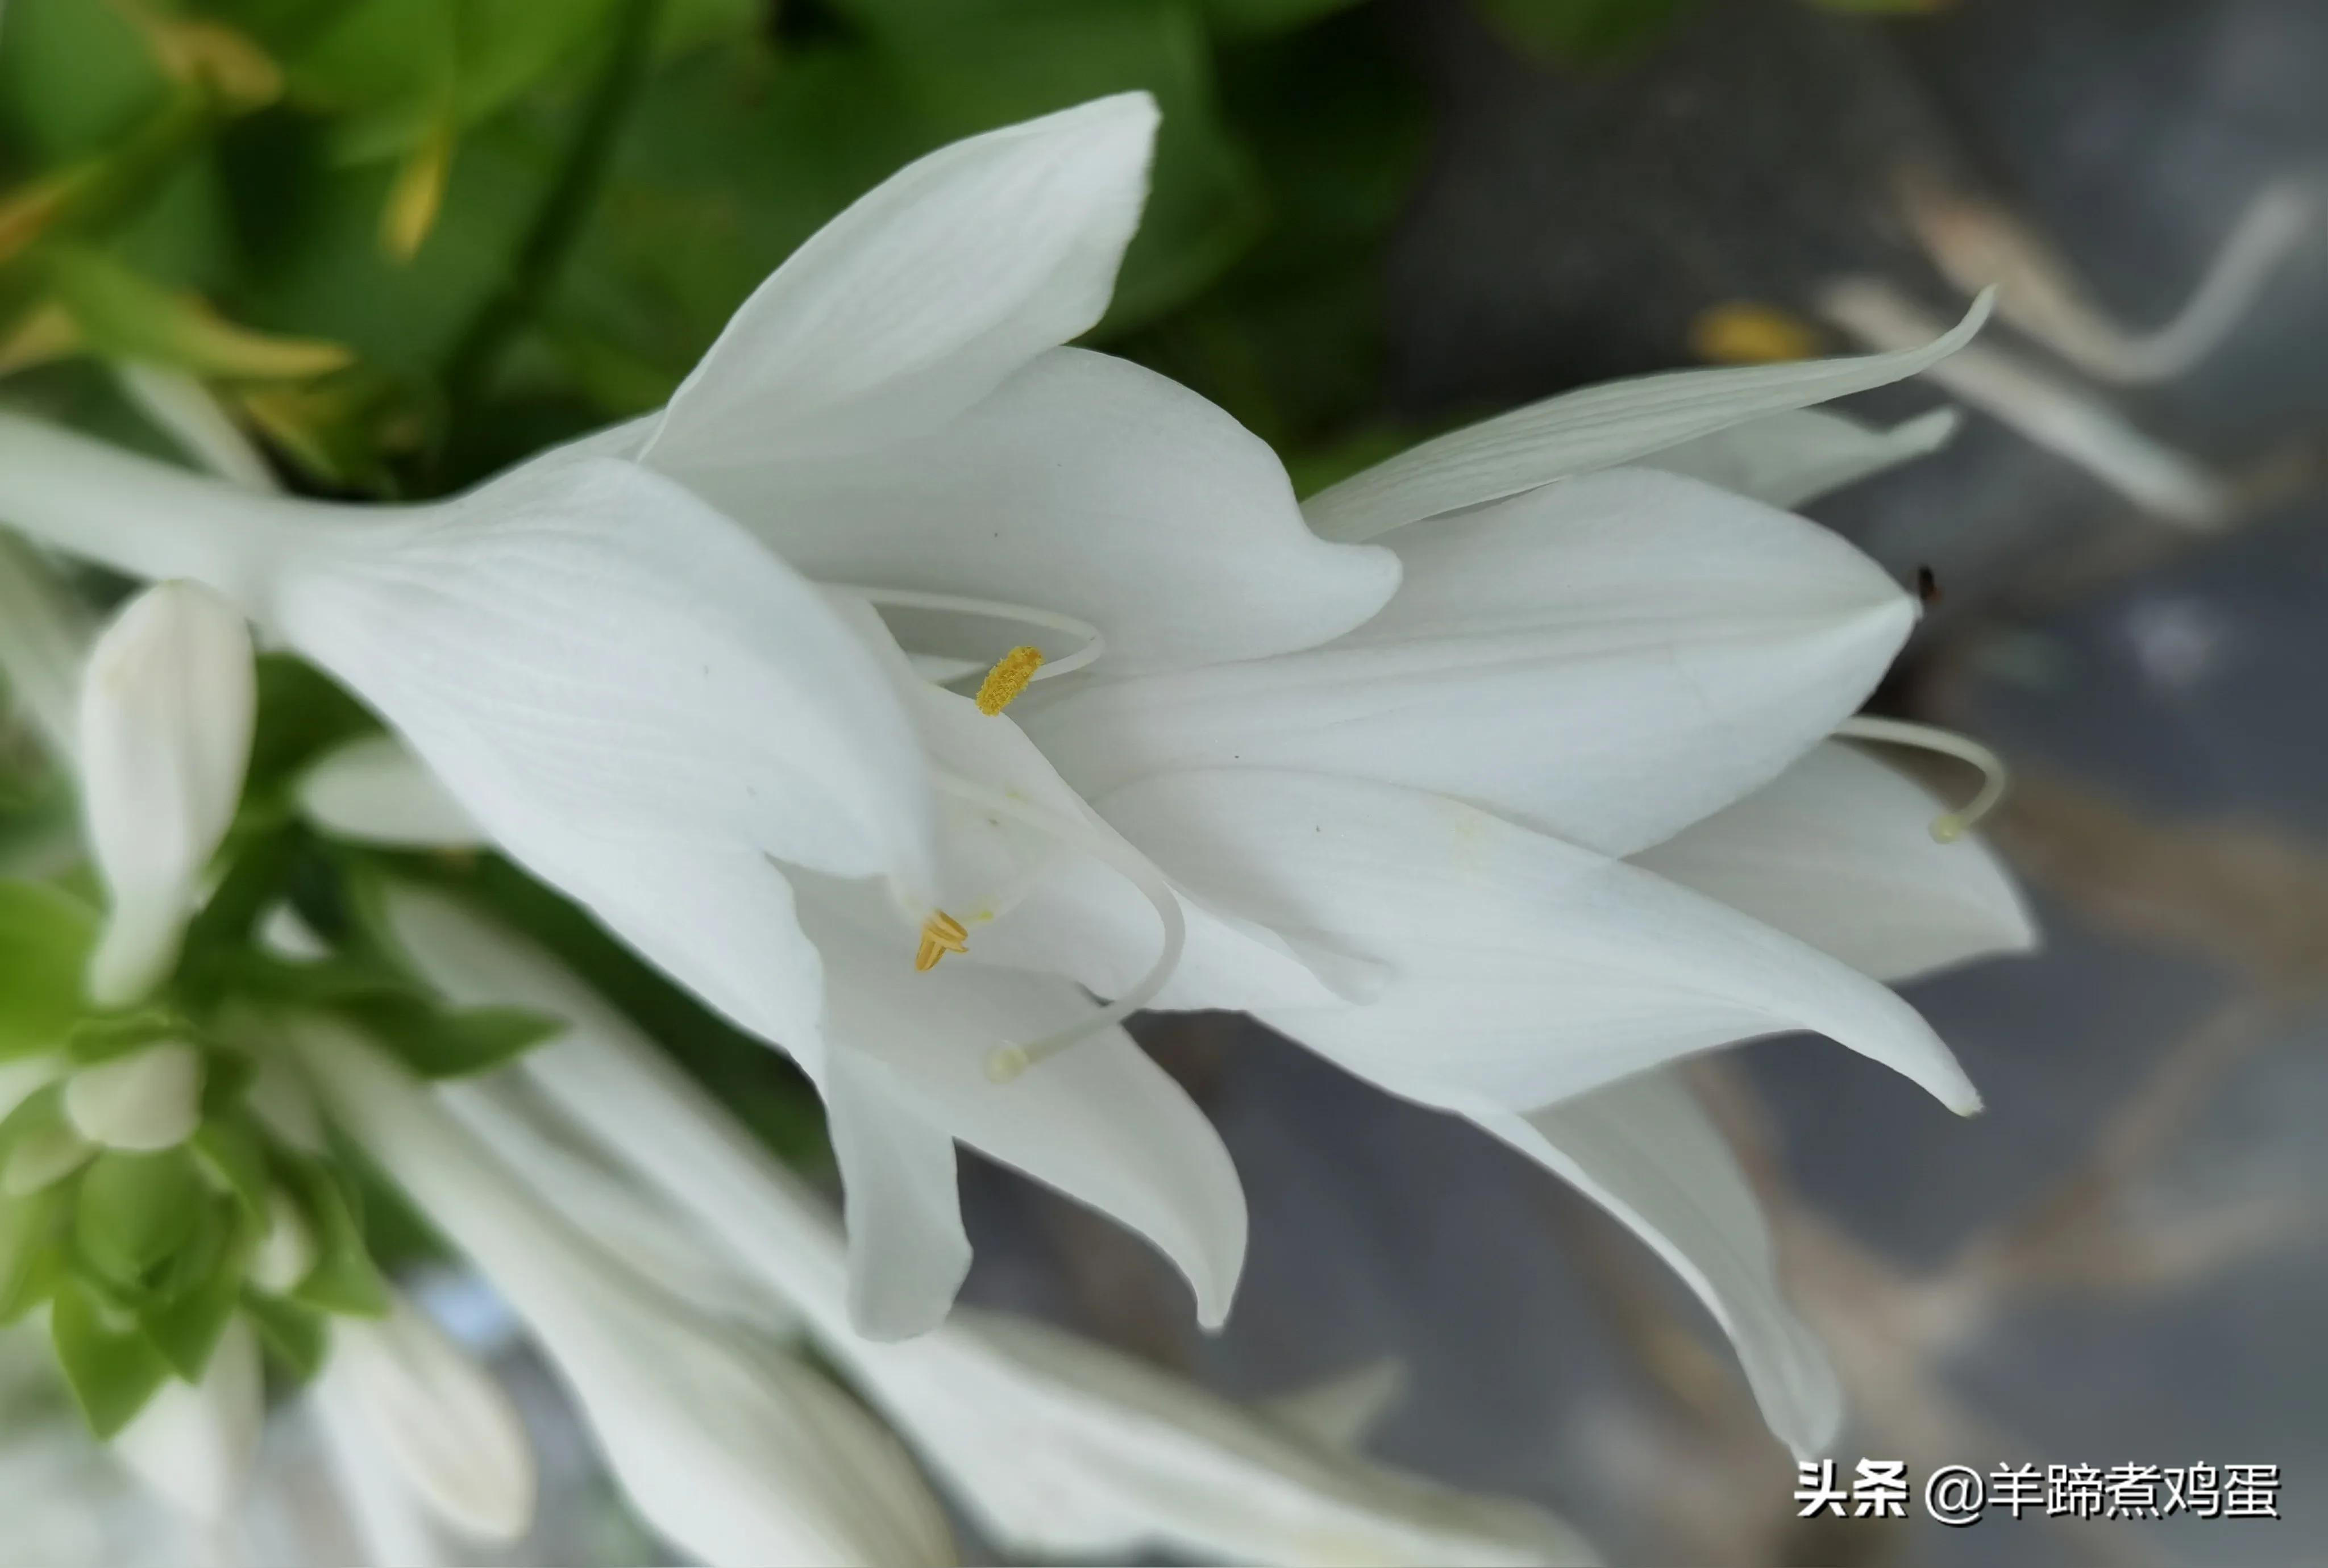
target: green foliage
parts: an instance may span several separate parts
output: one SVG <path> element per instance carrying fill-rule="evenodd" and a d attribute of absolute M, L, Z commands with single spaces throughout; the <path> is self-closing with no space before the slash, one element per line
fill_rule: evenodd
<path fill-rule="evenodd" d="M 98 932 L 94 913 L 80 902 L 52 887 L 30 882 L 0 881 L 0 1060 L 60 1046 L 83 1013 L 82 976 Z"/>
<path fill-rule="evenodd" d="M 131 1316 L 107 1302 L 85 1282 L 67 1281 L 55 1291 L 51 1309 L 52 1343 L 69 1385 L 92 1432 L 102 1440 L 117 1434 L 171 1375 L 170 1364 Z"/>

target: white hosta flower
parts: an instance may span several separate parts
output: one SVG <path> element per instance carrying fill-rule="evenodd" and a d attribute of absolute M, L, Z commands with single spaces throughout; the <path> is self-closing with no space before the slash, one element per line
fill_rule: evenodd
<path fill-rule="evenodd" d="M 66 1083 L 62 1098 L 66 1118 L 74 1130 L 96 1145 L 130 1151 L 151 1151 L 173 1148 L 192 1133 L 199 1122 L 204 1072 L 200 1052 L 187 1043 L 170 1041 L 142 1047 L 133 1052 L 77 1071 Z"/>
<path fill-rule="evenodd" d="M 195 1520 L 213 1526 L 226 1520 L 243 1490 L 257 1449 L 264 1413 L 260 1363 L 256 1335 L 239 1314 L 221 1335 L 200 1382 L 191 1385 L 174 1380 L 166 1382 L 112 1440 L 112 1448 L 147 1485 Z"/>
<path fill-rule="evenodd" d="M 985 1532 L 1007 1552 L 1083 1560 L 1166 1548 L 1232 1561 L 1310 1563 L 1589 1563 L 1591 1550 L 1558 1522 L 1525 1505 L 1464 1496 L 1378 1467 L 1349 1452 L 1345 1441 L 1379 1403 L 1379 1382 L 1339 1398 L 1340 1414 L 1303 1422 L 1246 1411 L 1121 1356 L 1035 1325 L 966 1311 L 925 1336 L 900 1345 L 868 1340 L 851 1325 L 842 1244 L 829 1211 L 605 1002 L 530 944 L 436 893 L 398 885 L 385 894 L 391 920 L 411 954 L 458 1000 L 547 1008 L 569 1020 L 566 1035 L 525 1057 L 513 1075 L 529 1080 L 603 1151 L 723 1244 L 736 1263 L 798 1311 L 820 1346 L 894 1422 Z"/>
<path fill-rule="evenodd" d="M 646 1522 L 674 1546 L 711 1564 L 918 1564 L 951 1560 L 943 1522 L 902 1452 L 841 1393 L 804 1366 L 750 1349 L 604 1256 L 559 1214 L 523 1188 L 424 1087 L 338 1024 L 305 1019 L 286 1027 L 333 1112 L 506 1298 L 579 1402 L 609 1466 Z"/>
<path fill-rule="evenodd" d="M 250 641 L 240 613 L 201 583 L 175 580 L 144 592 L 114 618 L 95 643 L 81 687 L 78 751 L 90 849 L 110 900 L 107 926 L 87 977 L 91 999 L 102 1007 L 136 1001 L 167 972 L 197 897 L 205 869 L 233 817 L 249 755 L 257 704 Z"/>
<path fill-rule="evenodd" d="M 453 1344 L 435 1324 L 399 1298 L 383 1320 L 341 1318 L 333 1323 L 331 1350 L 314 1391 L 328 1423 L 363 1425 L 393 1470 L 433 1516 L 465 1539 L 480 1544 L 504 1544 L 521 1537 L 531 1521 L 535 1494 L 534 1456 L 521 1420 L 497 1382 Z"/>

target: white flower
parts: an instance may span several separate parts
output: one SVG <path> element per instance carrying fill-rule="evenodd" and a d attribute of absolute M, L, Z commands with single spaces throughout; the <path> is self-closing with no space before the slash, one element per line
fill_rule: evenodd
<path fill-rule="evenodd" d="M 214 1526 L 225 1521 L 242 1492 L 257 1450 L 264 1411 L 257 1336 L 239 1314 L 226 1325 L 199 1383 L 166 1381 L 112 1440 L 112 1447 L 146 1485 L 198 1521 Z"/>
<path fill-rule="evenodd" d="M 333 1322 L 329 1357 L 313 1389 L 328 1425 L 364 1427 L 381 1457 L 435 1518 L 474 1544 L 507 1544 L 521 1535 L 532 1518 L 535 1492 L 533 1453 L 522 1425 L 501 1386 L 448 1340 L 434 1323 L 399 1297 L 383 1320 L 341 1317 Z"/>
<path fill-rule="evenodd" d="M 804 1366 L 752 1350 L 609 1260 L 487 1153 L 426 1089 L 338 1024 L 310 1018 L 286 1026 L 332 1111 L 508 1300 L 579 1402 L 610 1468 L 648 1524 L 674 1546 L 711 1564 L 917 1564 L 951 1560 L 943 1522 L 900 1451 L 845 1395 Z"/>
<path fill-rule="evenodd" d="M 251 647 L 240 614 L 196 582 L 176 581 L 145 591 L 113 619 L 94 644 L 81 688 L 78 751 L 89 845 L 110 901 L 106 931 L 89 963 L 89 992 L 100 1007 L 136 1000 L 167 972 L 197 897 L 203 872 L 233 817 L 249 748 L 257 703 Z"/>
<path fill-rule="evenodd" d="M 1376 1466 L 1292 1422 L 1247 1411 L 1103 1348 L 1028 1323 L 969 1312 L 902 1345 L 866 1339 L 850 1322 L 843 1246 L 829 1211 L 588 988 L 524 942 L 440 894 L 394 884 L 384 894 L 391 923 L 412 957 L 458 1001 L 540 1007 L 568 1020 L 569 1029 L 515 1068 L 602 1151 L 699 1225 L 741 1267 L 797 1311 L 821 1347 L 890 1418 L 981 1527 L 1004 1551 L 1085 1560 L 1163 1547 L 1234 1561 L 1299 1563 L 1539 1563 L 1593 1562 L 1591 1550 L 1557 1521 L 1525 1505 L 1464 1496 Z"/>

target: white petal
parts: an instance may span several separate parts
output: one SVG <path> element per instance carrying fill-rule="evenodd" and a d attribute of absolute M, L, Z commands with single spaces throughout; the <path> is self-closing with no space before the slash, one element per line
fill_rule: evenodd
<path fill-rule="evenodd" d="M 1844 1415 L 1841 1387 L 1821 1346 L 1790 1310 L 1779 1287 L 1771 1240 L 1753 1191 L 1729 1147 L 1685 1084 L 1666 1073 L 1653 1071 L 1523 1115 L 1485 1109 L 1474 1120 L 1558 1173 L 1635 1232 L 1681 1275 L 1730 1336 L 1770 1428 L 1800 1456 L 1815 1456 L 1831 1446 Z"/>
<path fill-rule="evenodd" d="M 261 1291 L 277 1295 L 287 1294 L 305 1278 L 316 1263 L 320 1253 L 313 1233 L 296 1203 L 279 1188 L 268 1192 L 267 1229 L 246 1268 L 249 1282 Z"/>
<path fill-rule="evenodd" d="M 1380 1000 L 1360 1009 L 1263 1010 L 1264 1020 L 1395 1094 L 1469 1112 L 1482 1101 L 1521 1111 L 1587 1091 L 1697 1049 L 1797 1028 L 1821 1032 L 1907 1075 L 1958 1112 L 1976 1110 L 1979 1099 L 1950 1055 L 1911 1009 L 1877 983 L 1767 925 L 1627 864 L 1524 829 L 1445 797 L 1359 781 L 1245 769 L 1160 775 L 1103 798 L 1099 808 L 1175 878 L 1223 906 L 1291 934 L 1311 933 L 1390 966 L 1394 975 Z"/>
<path fill-rule="evenodd" d="M 1815 748 L 1763 789 L 1632 858 L 1634 863 L 1736 907 L 1880 979 L 1895 983 L 1980 956 L 2030 951 L 2039 941 L 2035 926 L 2013 878 L 1985 845 L 1972 838 L 1938 843 L 1928 829 L 1949 807 L 1910 779 L 1846 745 L 1829 741 Z"/>
<path fill-rule="evenodd" d="M 1582 845 L 1621 855 L 1660 840 L 1767 781 L 1859 706 L 1915 621 L 1916 606 L 1873 563 L 1837 536 L 1800 519 L 1676 475 L 1623 469 L 1590 475 L 1395 536 L 1407 577 L 1387 610 L 1354 634 L 1324 649 L 1234 665 L 1096 684 L 1028 712 L 1023 723 L 1067 779 L 1093 797 L 1123 782 L 1165 769 L 1236 765 L 1291 768 L 1385 780 L 1459 796 Z"/>
<path fill-rule="evenodd" d="M 946 1528 L 908 1461 L 858 1406 L 803 1366 L 748 1349 L 615 1267 L 482 1150 L 419 1084 L 332 1020 L 308 1017 L 294 1023 L 291 1036 L 338 1116 L 451 1242 L 471 1256 L 515 1310 L 578 1399 L 607 1463 L 643 1520 L 684 1554 L 720 1568 L 784 1563 L 912 1565 L 947 1559 Z"/>
<path fill-rule="evenodd" d="M 812 1058 L 815 1049 L 814 956 L 790 917 L 789 896 L 768 856 L 842 877 L 887 876 L 907 901 L 928 900 L 933 822 L 920 750 L 880 669 L 812 587 L 677 485 L 624 463 L 605 459 L 529 467 L 455 503 L 438 518 L 366 530 L 292 575 L 280 598 L 291 641 L 375 705 L 494 841 L 536 875 L 584 903 L 626 941 L 743 1026 Z"/>
<path fill-rule="evenodd" d="M 254 442 L 227 413 L 203 381 L 188 372 L 153 363 L 117 361 L 112 366 L 121 387 L 134 403 L 204 468 L 225 481 L 252 491 L 273 492 L 281 486 Z"/>
<path fill-rule="evenodd" d="M 227 1519 L 243 1491 L 256 1451 L 263 1413 L 260 1365 L 256 1338 L 249 1324 L 239 1315 L 228 1321 L 198 1385 L 167 1381 L 112 1440 L 112 1448 L 149 1487 L 196 1520 L 213 1526 Z"/>
<path fill-rule="evenodd" d="M 875 1397 L 915 1442 L 962 1506 L 1009 1554 L 1078 1561 L 1147 1556 L 1158 1550 L 1225 1562 L 1299 1564 L 1569 1564 L 1598 1562 L 1591 1547 L 1561 1522 L 1526 1504 L 1459 1493 L 1309 1441 L 1264 1417 L 1104 1347 L 1030 1321 L 963 1310 L 944 1338 L 850 1358 Z"/>
<path fill-rule="evenodd" d="M 1038 352 L 1079 335 L 1100 320 L 1143 202 L 1158 110 L 1144 92 L 1102 99 L 942 147 L 892 176 L 812 237 L 749 298 L 673 398 L 647 448 L 648 461 L 678 471 L 823 452 L 868 449 L 943 423 Z"/>
<path fill-rule="evenodd" d="M 1150 1240 L 1183 1271 L 1197 1293 L 1199 1319 L 1209 1328 L 1225 1320 L 1244 1258 L 1247 1225 L 1243 1194 L 1229 1156 L 1211 1125 L 1178 1086 L 1118 1028 L 1103 1030 L 1002 1084 L 989 1078 L 985 1065 L 995 1049 L 1071 1026 L 1095 1005 L 1065 981 L 946 962 L 926 974 L 906 972 L 900 956 L 819 931 L 830 978 L 832 1038 L 837 1047 L 861 1049 L 891 1069 L 891 1085 L 931 1124 L 1116 1219 Z M 851 1248 L 866 1246 L 852 1191 Z"/>
<path fill-rule="evenodd" d="M 943 1319 L 968 1271 L 972 1252 L 961 1218 L 954 1144 L 946 1129 L 925 1116 L 883 1064 L 843 1048 L 833 1053 L 821 1081 L 829 1133 L 842 1180 L 850 1248 L 850 1316 L 859 1332 L 880 1340 L 904 1339 L 925 1332 Z"/>
<path fill-rule="evenodd" d="M 113 619 L 92 650 L 80 705 L 80 763 L 90 846 L 110 897 L 112 918 L 89 968 L 91 999 L 102 1007 L 136 1001 L 167 972 L 207 862 L 226 832 L 239 799 L 256 713 L 256 685 L 249 635 L 240 613 L 200 584 L 179 580 L 145 591 Z"/>
<path fill-rule="evenodd" d="M 456 1347 L 436 1325 L 399 1299 L 384 1319 L 342 1319 L 333 1323 L 331 1357 L 321 1376 L 327 1397 L 343 1398 L 360 1410 L 405 1479 L 438 1520 L 473 1542 L 506 1544 L 521 1536 L 532 1518 L 535 1493 L 533 1450 L 516 1412 L 498 1383 Z"/>
<path fill-rule="evenodd" d="M 763 537 L 787 561 L 819 580 L 958 595 L 1035 606 L 1091 621 L 1106 638 L 1105 670 L 1187 665 L 1248 658 L 1321 643 L 1366 620 L 1388 599 L 1399 577 L 1396 559 L 1379 549 L 1325 543 L 1309 532 L 1281 464 L 1268 446 L 1206 399 L 1135 364 L 1095 353 L 1065 348 L 1040 354 L 944 428 L 865 456 L 780 463 L 728 456 L 719 467 L 657 463 Z"/>
<path fill-rule="evenodd" d="M 1621 380 L 1565 393 L 1429 441 L 1323 491 L 1303 504 L 1317 532 L 1330 540 L 1366 540 L 1420 520 L 1486 502 L 1588 471 L 1614 466 L 1756 418 L 1827 401 L 1914 375 L 1967 343 L 1988 316 L 1989 298 L 1985 294 L 1956 328 L 1920 347 L 1893 353 L 1744 368 L 1686 371 Z"/>
<path fill-rule="evenodd" d="M 1807 408 L 1767 416 L 1649 454 L 1640 459 L 1638 465 L 1684 474 L 1784 510 L 1791 510 L 1890 468 L 1929 455 L 1948 443 L 1962 420 L 1956 410 L 1943 408 L 1886 429 L 1873 429 L 1841 415 Z"/>
<path fill-rule="evenodd" d="M 315 1433 L 350 1527 L 368 1568 L 455 1568 L 456 1561 L 403 1479 L 365 1413 L 321 1382 L 309 1385 Z"/>
<path fill-rule="evenodd" d="M 469 815 L 400 739 L 390 733 L 354 739 L 329 753 L 305 773 L 296 789 L 302 812 L 325 831 L 357 841 L 414 848 L 476 848 L 489 841 Z"/>
<path fill-rule="evenodd" d="M 200 1121 L 204 1073 L 202 1056 L 193 1047 L 168 1041 L 77 1071 L 66 1084 L 62 1101 L 67 1119 L 78 1133 L 100 1146 L 132 1151 L 152 1151 L 174 1148 L 192 1133 Z"/>
<path fill-rule="evenodd" d="M 0 671 L 5 673 L 13 706 L 32 721 L 53 761 L 69 765 L 78 751 L 78 705 L 81 675 L 96 632 L 86 606 L 49 564 L 26 545 L 12 538 L 0 538 Z"/>

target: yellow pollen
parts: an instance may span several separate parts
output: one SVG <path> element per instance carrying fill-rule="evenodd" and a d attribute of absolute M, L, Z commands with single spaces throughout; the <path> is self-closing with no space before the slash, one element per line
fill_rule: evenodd
<path fill-rule="evenodd" d="M 960 922 L 941 911 L 933 914 L 922 925 L 915 968 L 919 972 L 926 972 L 934 968 L 945 954 L 965 953 L 967 949 L 966 929 Z"/>
<path fill-rule="evenodd" d="M 983 680 L 974 699 L 979 711 L 989 716 L 998 715 L 1024 691 L 1044 662 L 1042 652 L 1029 644 L 1014 647 L 995 662 Z"/>

